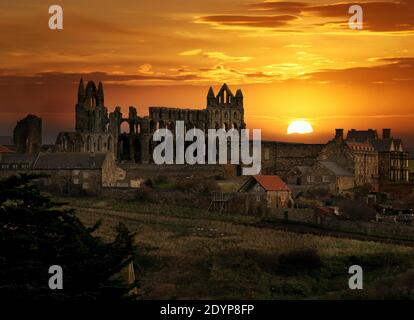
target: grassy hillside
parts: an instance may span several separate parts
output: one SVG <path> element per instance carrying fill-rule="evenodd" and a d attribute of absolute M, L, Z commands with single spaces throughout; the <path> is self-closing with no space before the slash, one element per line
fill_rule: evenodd
<path fill-rule="evenodd" d="M 119 221 L 123 221 L 131 231 L 137 232 L 136 239 L 140 252 L 147 253 L 136 262 L 137 267 L 136 274 L 142 282 L 140 293 L 145 299 L 241 299 L 290 299 L 391 298 L 412 297 L 411 288 L 414 288 L 414 271 L 411 267 L 414 257 L 413 248 L 376 243 L 297 234 L 271 229 L 259 229 L 247 224 L 258 221 L 261 217 L 233 216 L 208 212 L 196 209 L 118 200 L 83 198 L 65 199 L 75 206 L 85 208 L 77 210 L 80 218 L 89 225 L 100 219 L 104 221 L 98 232 L 101 236 L 110 239 L 114 234 L 114 228 Z M 364 290 L 356 292 L 348 289 L 348 268 L 356 263 L 364 268 Z"/>

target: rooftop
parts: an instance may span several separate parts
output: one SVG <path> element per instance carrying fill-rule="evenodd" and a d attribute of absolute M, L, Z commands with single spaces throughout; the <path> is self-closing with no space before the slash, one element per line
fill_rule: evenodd
<path fill-rule="evenodd" d="M 353 176 L 353 174 L 348 171 L 340 166 L 335 162 L 327 161 L 320 161 L 320 164 L 333 173 L 337 176 Z"/>
<path fill-rule="evenodd" d="M 364 142 L 378 139 L 378 135 L 376 130 L 372 129 L 366 130 L 359 130 L 351 129 L 353 130 L 348 131 L 347 138 L 345 139 L 360 142 Z"/>
<path fill-rule="evenodd" d="M 12 152 L 14 151 L 9 148 L 5 146 L 1 145 L 0 146 L 0 153 L 3 154 L 14 153 Z"/>
<path fill-rule="evenodd" d="M 390 151 L 393 144 L 393 140 L 391 139 L 386 139 L 384 140 L 377 140 L 372 142 L 373 145 L 376 151 L 382 152 L 386 152 Z"/>
<path fill-rule="evenodd" d="M 11 153 L 9 154 L 2 154 L 1 158 L 0 163 L 7 164 L 22 164 L 22 163 L 31 165 L 35 160 L 37 155 L 21 154 Z"/>
<path fill-rule="evenodd" d="M 243 185 L 241 189 L 244 189 L 248 187 L 248 184 L 254 181 L 258 183 L 267 191 L 290 191 L 289 187 L 287 185 L 279 176 L 275 175 L 256 175 L 258 176 L 253 176 L 247 180 L 245 184 Z"/>
<path fill-rule="evenodd" d="M 104 162 L 107 156 L 107 153 L 39 153 L 39 154 L 33 166 L 33 169 L 44 170 L 54 170 L 77 169 L 88 169 L 93 170 L 102 168 Z"/>

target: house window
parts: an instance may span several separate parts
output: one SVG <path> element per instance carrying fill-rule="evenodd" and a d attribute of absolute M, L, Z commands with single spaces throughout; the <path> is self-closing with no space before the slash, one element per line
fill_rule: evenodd
<path fill-rule="evenodd" d="M 314 176 L 307 176 L 307 182 L 310 183 L 314 183 Z"/>
<path fill-rule="evenodd" d="M 323 176 L 322 177 L 322 181 L 323 183 L 327 183 L 330 182 L 330 177 L 325 175 Z"/>

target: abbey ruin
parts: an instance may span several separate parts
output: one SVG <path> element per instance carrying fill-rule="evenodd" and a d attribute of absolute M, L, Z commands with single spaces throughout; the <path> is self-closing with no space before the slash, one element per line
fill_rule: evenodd
<path fill-rule="evenodd" d="M 216 95 L 211 87 L 208 93 L 205 110 L 191 109 L 183 109 L 163 107 L 149 107 L 149 116 L 139 116 L 136 109 L 137 108 L 130 106 L 128 115 L 124 116 L 119 106 L 110 114 L 104 104 L 104 91 L 101 81 L 97 88 L 93 81 L 89 81 L 86 86 L 81 78 L 78 91 L 78 98 L 76 106 L 76 125 L 75 132 L 63 132 L 58 135 L 56 145 L 56 152 L 107 152 L 114 153 L 118 161 L 124 161 L 136 163 L 152 163 L 152 153 L 155 146 L 152 136 L 156 129 L 167 128 L 174 132 L 176 125 L 176 121 L 184 121 L 185 130 L 192 128 L 202 129 L 205 133 L 210 128 L 222 128 L 226 130 L 233 128 L 238 130 L 246 127 L 244 120 L 243 95 L 241 90 L 237 90 L 235 96 L 225 83 Z M 121 128 L 126 123 L 129 129 L 122 133 Z"/>

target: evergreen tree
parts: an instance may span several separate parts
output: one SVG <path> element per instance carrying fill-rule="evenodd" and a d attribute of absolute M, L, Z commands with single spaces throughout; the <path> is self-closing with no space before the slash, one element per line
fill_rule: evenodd
<path fill-rule="evenodd" d="M 86 301 L 90 300 L 111 301 L 127 298 L 131 288 L 118 277 L 119 273 L 131 260 L 135 248 L 133 244 L 132 236 L 124 225 L 119 224 L 117 238 L 111 243 L 105 243 L 99 238 L 91 235 L 99 226 L 99 222 L 92 228 L 86 228 L 75 215 L 74 210 L 63 209 L 61 204 L 53 202 L 50 198 L 41 194 L 36 186 L 32 183 L 34 179 L 45 177 L 40 175 L 18 175 L 0 181 L 0 291 L 1 299 L 38 301 L 37 300 Z M 48 272 L 51 265 L 60 265 L 63 270 L 63 290 L 51 290 L 48 283 L 51 276 Z"/>

